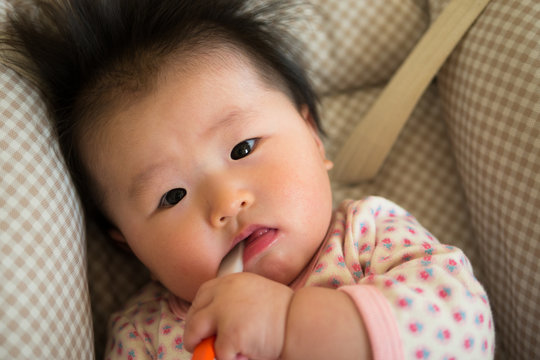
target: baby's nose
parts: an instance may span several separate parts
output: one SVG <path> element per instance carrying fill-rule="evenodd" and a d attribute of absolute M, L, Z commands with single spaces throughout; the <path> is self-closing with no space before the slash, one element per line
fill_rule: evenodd
<path fill-rule="evenodd" d="M 231 219 L 237 216 L 242 211 L 250 207 L 254 201 L 254 196 L 250 191 L 238 189 L 239 190 L 229 190 L 220 192 L 215 199 L 211 199 L 212 203 L 212 207 L 210 217 L 211 224 L 216 227 L 224 226 Z"/>

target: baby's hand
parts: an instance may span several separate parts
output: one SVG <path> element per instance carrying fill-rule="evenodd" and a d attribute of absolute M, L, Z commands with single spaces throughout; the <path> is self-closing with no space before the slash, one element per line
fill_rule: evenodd
<path fill-rule="evenodd" d="M 187 350 L 192 352 L 197 344 L 205 338 L 217 334 L 215 349 L 217 357 L 221 360 L 236 359 L 240 357 L 259 359 L 278 359 L 283 348 L 288 309 L 294 292 L 288 287 L 284 285 L 251 273 L 241 273 L 230 275 L 212 280 L 204 284 L 199 290 L 187 315 L 184 337 L 184 342 Z"/>

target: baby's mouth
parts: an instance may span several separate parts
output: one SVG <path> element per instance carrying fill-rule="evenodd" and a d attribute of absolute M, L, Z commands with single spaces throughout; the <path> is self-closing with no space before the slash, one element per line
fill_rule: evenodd
<path fill-rule="evenodd" d="M 251 233 L 248 237 L 243 240 L 248 244 L 251 242 L 256 241 L 259 237 L 264 235 L 268 232 L 272 230 L 273 229 L 267 228 L 259 228 Z"/>
<path fill-rule="evenodd" d="M 245 248 L 243 254 L 243 262 L 245 267 L 248 266 L 250 261 L 268 249 L 276 243 L 278 236 L 279 232 L 276 228 L 261 227 L 256 229 L 244 240 L 245 244 Z"/>

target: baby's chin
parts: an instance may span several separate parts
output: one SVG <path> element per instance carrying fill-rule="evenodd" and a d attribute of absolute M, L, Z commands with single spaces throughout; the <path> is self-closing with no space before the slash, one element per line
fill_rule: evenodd
<path fill-rule="evenodd" d="M 245 270 L 259 275 L 287 286 L 291 285 L 303 272 L 308 265 L 311 259 L 306 259 L 305 261 L 295 262 L 291 261 L 290 257 L 284 257 L 276 256 L 276 254 L 269 254 L 264 256 L 255 264 L 250 268 Z"/>

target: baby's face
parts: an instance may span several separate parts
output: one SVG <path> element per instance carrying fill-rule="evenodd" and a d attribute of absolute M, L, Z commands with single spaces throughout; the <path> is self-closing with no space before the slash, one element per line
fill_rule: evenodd
<path fill-rule="evenodd" d="M 105 210 L 119 230 L 113 236 L 125 241 L 136 255 L 163 284 L 179 297 L 191 302 L 202 283 L 215 277 L 221 261 L 237 242 L 245 241 L 244 269 L 285 284 L 292 282 L 309 262 L 324 238 L 331 218 L 331 193 L 327 171 L 331 163 L 326 160 L 320 139 L 310 123 L 310 115 L 307 110 L 298 111 L 286 95 L 263 84 L 251 67 L 229 56 L 224 63 L 206 59 L 186 70 L 168 72 L 151 94 L 112 115 L 98 133 L 100 138 L 83 143 L 83 156 L 91 165 L 91 171 L 105 195 Z"/>

